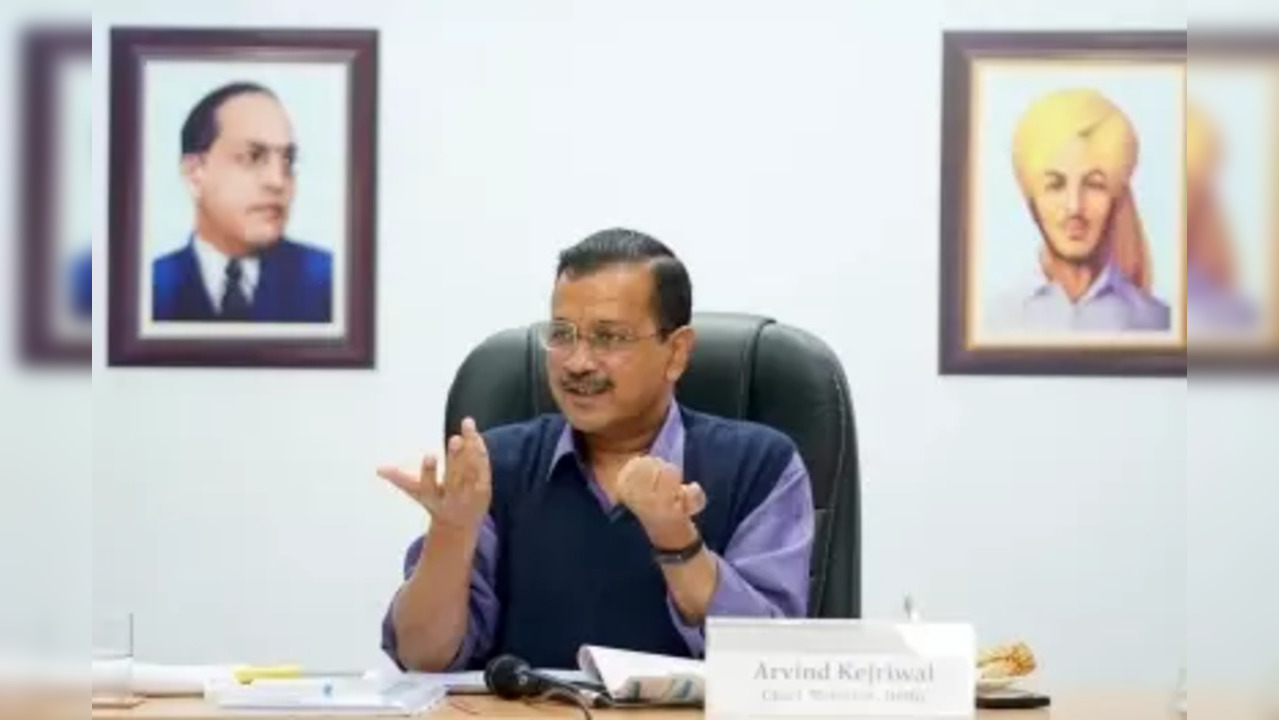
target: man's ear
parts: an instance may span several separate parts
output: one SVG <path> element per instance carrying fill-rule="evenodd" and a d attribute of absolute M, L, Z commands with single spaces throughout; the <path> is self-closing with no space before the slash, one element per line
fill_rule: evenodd
<path fill-rule="evenodd" d="M 192 199 L 199 199 L 202 193 L 204 166 L 198 155 L 184 155 L 180 163 L 180 173 Z"/>
<path fill-rule="evenodd" d="M 671 382 L 676 382 L 687 369 L 696 340 L 695 330 L 690 326 L 685 326 L 675 331 L 669 336 L 667 341 L 671 346 L 673 351 L 667 369 L 667 379 Z"/>

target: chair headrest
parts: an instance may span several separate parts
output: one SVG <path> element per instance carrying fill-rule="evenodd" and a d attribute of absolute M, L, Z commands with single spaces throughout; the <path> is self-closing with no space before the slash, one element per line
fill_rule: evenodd
<path fill-rule="evenodd" d="M 722 313 L 703 313 L 694 318 L 693 327 L 697 336 L 689 366 L 677 386 L 677 397 L 681 403 L 695 409 L 721 416 L 739 419 L 749 419 L 757 350 L 764 328 L 775 321 L 769 318 L 746 314 Z"/>

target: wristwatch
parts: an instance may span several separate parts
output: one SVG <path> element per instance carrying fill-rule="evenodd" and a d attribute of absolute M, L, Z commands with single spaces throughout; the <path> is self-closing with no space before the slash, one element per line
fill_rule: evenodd
<path fill-rule="evenodd" d="M 704 547 L 704 540 L 699 534 L 695 541 L 685 547 L 673 550 L 666 550 L 658 548 L 654 548 L 654 557 L 657 563 L 667 565 L 681 564 L 690 560 L 698 554 Z"/>

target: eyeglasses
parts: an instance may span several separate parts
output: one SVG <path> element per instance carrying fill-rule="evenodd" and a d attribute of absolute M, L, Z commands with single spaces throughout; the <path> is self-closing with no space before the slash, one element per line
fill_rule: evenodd
<path fill-rule="evenodd" d="M 297 153 L 294 148 L 288 147 L 275 149 L 260 145 L 254 144 L 231 154 L 234 163 L 244 169 L 256 172 L 272 167 L 272 161 L 278 157 L 282 171 L 287 176 L 292 176 L 296 173 Z"/>
<path fill-rule="evenodd" d="M 658 336 L 660 331 L 643 334 L 638 334 L 623 328 L 602 326 L 593 328 L 588 332 L 584 333 L 571 323 L 558 321 L 541 324 L 538 328 L 539 341 L 546 350 L 555 353 L 571 353 L 577 346 L 579 339 L 584 339 L 592 353 L 603 355 L 622 352 L 641 340 Z"/>

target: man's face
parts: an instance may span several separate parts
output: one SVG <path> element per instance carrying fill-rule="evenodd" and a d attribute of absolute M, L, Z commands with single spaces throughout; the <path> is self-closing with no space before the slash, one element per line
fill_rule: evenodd
<path fill-rule="evenodd" d="M 1095 257 L 1101 251 L 1108 222 L 1114 203 L 1111 186 L 1112 181 L 1100 167 L 1089 159 L 1085 142 L 1081 140 L 1068 144 L 1040 177 L 1033 196 L 1033 207 L 1052 255 L 1069 262 L 1084 263 Z"/>
<path fill-rule="evenodd" d="M 214 228 L 225 238 L 247 252 L 274 243 L 283 235 L 295 189 L 294 163 L 296 154 L 290 122 L 279 102 L 269 95 L 250 93 L 237 96 L 224 103 L 218 111 L 218 135 L 208 152 L 200 158 L 186 157 L 184 165 L 199 212 L 206 224 Z"/>
<path fill-rule="evenodd" d="M 556 281 L 552 302 L 551 346 L 547 354 L 548 374 L 554 399 L 573 427 L 584 432 L 604 432 L 642 417 L 656 405 L 683 371 L 691 336 L 686 328 L 663 341 L 657 334 L 658 326 L 653 312 L 652 295 L 654 288 L 651 270 L 645 264 L 611 266 L 586 276 L 571 279 L 563 276 Z"/>

